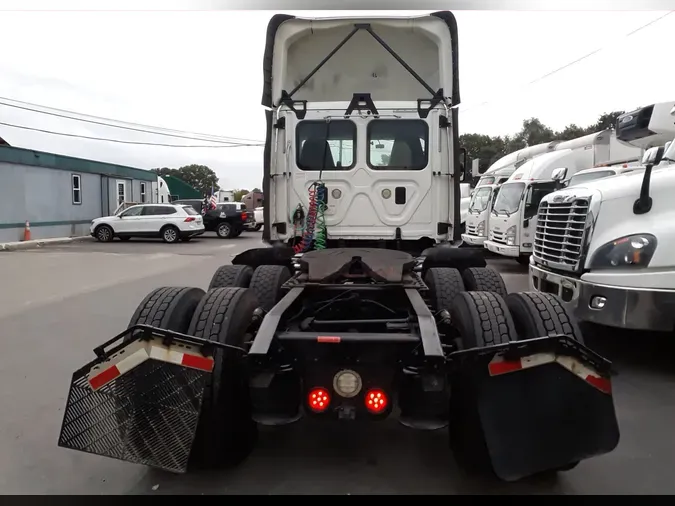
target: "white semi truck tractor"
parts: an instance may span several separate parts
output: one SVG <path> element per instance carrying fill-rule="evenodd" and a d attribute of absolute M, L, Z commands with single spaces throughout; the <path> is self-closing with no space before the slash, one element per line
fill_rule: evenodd
<path fill-rule="evenodd" d="M 581 170 L 590 168 L 599 163 L 622 163 L 640 160 L 643 152 L 642 148 L 619 141 L 611 128 L 582 137 L 559 143 L 552 152 L 535 157 L 518 168 L 502 186 L 494 202 L 489 222 L 488 237 L 483 246 L 491 252 L 516 259 L 520 264 L 527 265 L 533 247 L 534 231 L 537 225 L 537 209 L 542 197 L 558 189 L 562 181 Z"/>
<path fill-rule="evenodd" d="M 467 206 L 465 222 L 465 229 L 462 235 L 463 242 L 470 246 L 482 247 L 487 238 L 487 234 L 492 205 L 501 185 L 522 165 L 529 160 L 540 155 L 554 150 L 559 143 L 558 141 L 549 142 L 527 147 L 504 156 L 492 165 L 481 177 L 472 193 Z"/>
<path fill-rule="evenodd" d="M 655 104 L 618 117 L 616 134 L 619 139 L 648 149 L 644 156 L 643 169 L 574 186 L 545 195 L 540 204 L 534 240 L 534 249 L 529 267 L 530 283 L 533 290 L 559 295 L 579 320 L 617 328 L 671 332 L 675 327 L 675 203 L 675 143 L 671 142 L 666 149 L 658 146 L 675 136 L 675 101 Z"/>

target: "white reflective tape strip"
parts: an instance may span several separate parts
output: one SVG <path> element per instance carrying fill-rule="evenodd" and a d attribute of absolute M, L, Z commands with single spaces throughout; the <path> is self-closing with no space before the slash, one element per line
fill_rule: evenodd
<path fill-rule="evenodd" d="M 594 370 L 586 366 L 579 361 L 571 357 L 567 356 L 560 356 L 555 360 L 566 369 L 571 372 L 585 380 L 587 376 L 600 377 L 598 373 Z"/>
<path fill-rule="evenodd" d="M 121 374 L 125 373 L 137 366 L 149 358 L 148 352 L 144 349 L 140 349 L 120 360 L 116 365 Z"/>
<path fill-rule="evenodd" d="M 543 365 L 548 363 L 552 363 L 556 361 L 556 355 L 552 353 L 541 353 L 523 357 L 520 360 L 522 369 L 524 369 L 538 366 Z"/>

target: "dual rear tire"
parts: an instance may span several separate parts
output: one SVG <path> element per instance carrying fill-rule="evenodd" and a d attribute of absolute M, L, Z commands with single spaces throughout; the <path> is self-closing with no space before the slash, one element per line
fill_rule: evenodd
<path fill-rule="evenodd" d="M 248 330 L 256 308 L 271 309 L 281 296 L 281 285 L 291 276 L 288 268 L 276 266 L 262 266 L 255 270 L 245 266 L 225 265 L 215 272 L 207 293 L 198 288 L 164 287 L 153 290 L 138 306 L 129 323 L 129 327 L 144 324 L 205 339 L 243 349 L 247 347 Z M 234 348 L 216 348 L 214 354 L 214 368 L 205 385 L 199 420 L 190 455 L 189 469 L 216 469 L 236 466 L 245 460 L 253 450 L 257 441 L 257 425 L 252 418 L 249 388 L 241 352 Z"/>

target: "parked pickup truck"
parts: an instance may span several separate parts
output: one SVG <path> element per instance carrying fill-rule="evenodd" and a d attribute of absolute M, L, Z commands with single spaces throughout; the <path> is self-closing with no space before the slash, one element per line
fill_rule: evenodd
<path fill-rule="evenodd" d="M 263 227 L 264 223 L 264 217 L 263 210 L 264 212 L 264 207 L 259 207 L 254 210 L 254 212 L 255 230 L 258 231 Z"/>
<path fill-rule="evenodd" d="M 185 199 L 172 202 L 172 204 L 181 205 L 190 205 L 198 212 L 203 215 L 205 231 L 215 232 L 221 239 L 238 237 L 245 230 L 253 227 L 253 218 L 252 213 L 248 212 L 243 204 L 235 202 L 229 203 L 218 203 L 214 209 L 203 212 L 204 201 L 200 199 Z"/>

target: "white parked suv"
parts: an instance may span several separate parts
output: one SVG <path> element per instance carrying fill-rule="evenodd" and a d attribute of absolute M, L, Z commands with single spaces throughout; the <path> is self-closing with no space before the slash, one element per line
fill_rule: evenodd
<path fill-rule="evenodd" d="M 132 237 L 162 238 L 164 242 L 174 243 L 180 240 L 187 242 L 193 237 L 204 233 L 204 223 L 201 215 L 188 205 L 154 204 L 133 205 L 114 216 L 97 218 L 92 221 L 90 228 L 91 235 L 102 242 L 112 241 L 114 237 L 118 237 L 122 240 L 128 240 Z"/>

